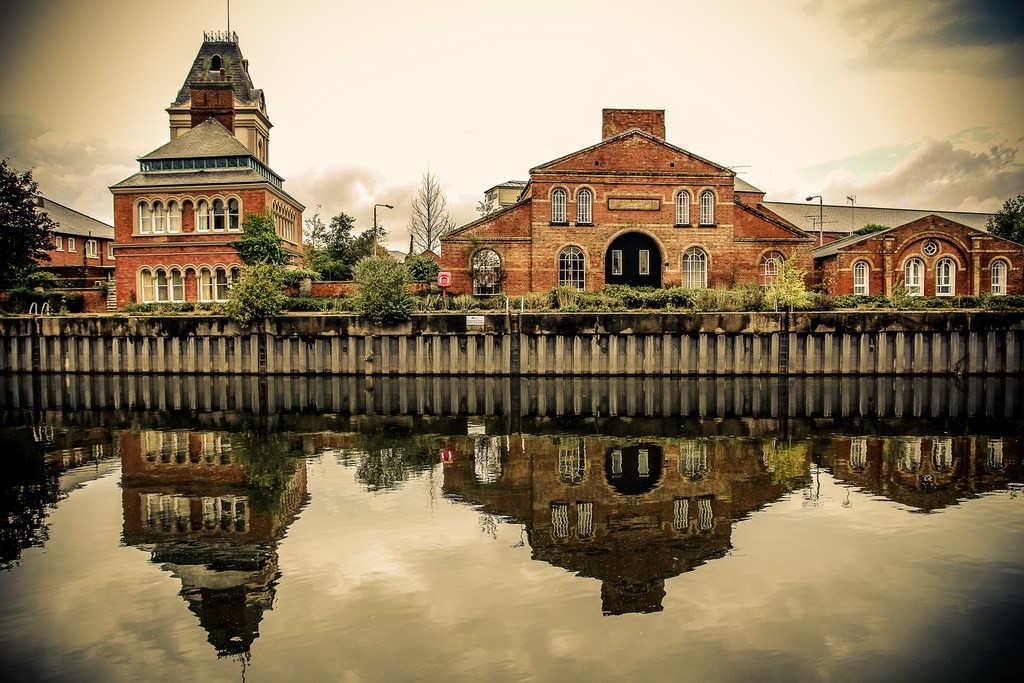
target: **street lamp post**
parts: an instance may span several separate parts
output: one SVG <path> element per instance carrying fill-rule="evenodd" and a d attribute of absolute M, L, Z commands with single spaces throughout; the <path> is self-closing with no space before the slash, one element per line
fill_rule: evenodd
<path fill-rule="evenodd" d="M 811 201 L 818 198 L 819 204 L 819 219 L 818 223 L 819 235 L 819 246 L 823 246 L 823 199 L 821 195 L 807 196 L 805 201 Z"/>
<path fill-rule="evenodd" d="M 391 209 L 395 208 L 389 204 L 375 204 L 373 208 L 373 255 L 376 256 L 377 254 L 377 208 L 380 207 Z"/>

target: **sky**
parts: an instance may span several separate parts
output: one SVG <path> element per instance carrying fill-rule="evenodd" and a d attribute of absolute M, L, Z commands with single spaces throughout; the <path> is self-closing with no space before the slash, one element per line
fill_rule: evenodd
<path fill-rule="evenodd" d="M 395 205 L 377 212 L 392 247 L 407 249 L 411 201 L 427 170 L 439 177 L 456 224 L 472 221 L 485 190 L 503 181 L 529 179 L 529 169 L 600 141 L 602 108 L 665 109 L 668 142 L 735 170 L 742 179 L 766 191 L 768 201 L 798 201 L 820 193 L 828 204 L 926 209 L 993 212 L 1024 189 L 1024 5 L 1018 0 L 740 0 L 724 3 L 690 0 L 632 0 L 626 4 L 583 0 L 521 0 L 513 4 L 473 0 L 232 0 L 229 17 L 256 87 L 264 89 L 272 124 L 269 165 L 285 179 L 285 190 L 325 221 L 342 210 L 356 218 L 356 231 L 371 227 L 374 203 Z M 172 5 L 134 0 L 26 0 L 3 3 L 0 13 L 0 155 L 19 171 L 31 168 L 45 196 L 109 223 L 114 209 L 108 187 L 137 171 L 137 159 L 170 139 L 166 110 L 182 85 L 206 31 L 228 28 L 228 0 L 178 0 Z"/>

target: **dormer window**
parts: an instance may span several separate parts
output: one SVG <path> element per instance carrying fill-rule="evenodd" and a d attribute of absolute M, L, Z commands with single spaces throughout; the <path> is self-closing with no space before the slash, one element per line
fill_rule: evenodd
<path fill-rule="evenodd" d="M 219 55 L 215 55 L 211 58 L 210 67 L 210 71 L 219 71 L 222 67 L 223 63 L 222 59 Z"/>

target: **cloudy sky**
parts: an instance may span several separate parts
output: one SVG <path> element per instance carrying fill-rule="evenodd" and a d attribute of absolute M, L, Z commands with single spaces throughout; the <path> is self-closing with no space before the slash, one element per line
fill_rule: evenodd
<path fill-rule="evenodd" d="M 428 168 L 441 179 L 455 221 L 468 223 L 484 190 L 507 179 L 527 179 L 530 168 L 599 141 L 602 107 L 666 109 L 667 141 L 737 170 L 743 178 L 767 191 L 769 200 L 796 201 L 821 192 L 826 203 L 845 204 L 851 194 L 859 205 L 991 212 L 1024 189 L 1024 8 L 1020 0 L 758 0 L 632 0 L 623 4 L 586 0 L 524 0 L 506 4 L 477 0 L 231 0 L 229 16 L 256 86 L 265 90 L 272 122 L 270 164 L 286 181 L 285 188 L 313 213 L 354 215 L 359 229 L 370 227 L 373 203 L 391 203 L 397 208 L 377 211 L 393 246 L 407 246 L 410 200 Z M 227 28 L 227 0 L 177 0 L 172 4 L 127 0 L 23 0 L 0 8 L 0 155 L 18 169 L 32 167 L 45 195 L 109 223 L 113 209 L 108 187 L 137 170 L 135 159 L 168 140 L 167 108 L 181 86 L 206 31 Z"/>

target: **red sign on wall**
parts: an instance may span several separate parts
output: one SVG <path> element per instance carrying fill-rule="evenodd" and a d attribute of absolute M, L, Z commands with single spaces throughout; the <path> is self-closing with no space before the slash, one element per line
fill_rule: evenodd
<path fill-rule="evenodd" d="M 446 288 L 451 286 L 452 282 L 452 274 L 449 272 L 445 272 L 443 271 L 438 273 L 437 280 L 437 286 L 441 288 Z"/>

